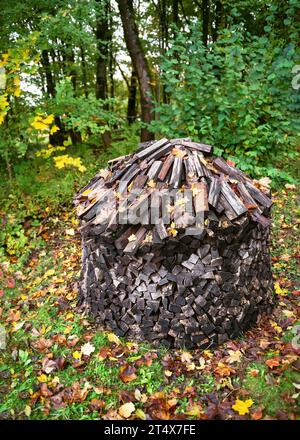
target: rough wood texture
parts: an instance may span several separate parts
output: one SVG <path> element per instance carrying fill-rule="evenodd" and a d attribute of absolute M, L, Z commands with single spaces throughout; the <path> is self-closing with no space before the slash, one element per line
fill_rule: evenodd
<path fill-rule="evenodd" d="M 101 170 L 77 195 L 75 203 L 81 222 L 82 245 L 83 251 L 79 301 L 99 322 L 118 335 L 138 340 L 147 340 L 158 346 L 162 345 L 180 347 L 208 347 L 235 337 L 255 323 L 258 317 L 264 312 L 269 313 L 274 305 L 273 284 L 270 266 L 269 245 L 270 209 L 272 202 L 269 191 L 221 158 L 214 158 L 211 153 L 212 147 L 187 139 L 161 140 L 142 144 L 135 154 L 110 161 L 109 170 Z M 175 199 L 168 202 L 166 212 L 163 212 L 163 201 L 173 187 L 177 191 Z M 153 197 L 153 210 L 157 215 L 161 214 L 159 221 L 152 222 L 147 202 Z M 191 205 L 191 212 L 180 212 L 183 205 Z"/>

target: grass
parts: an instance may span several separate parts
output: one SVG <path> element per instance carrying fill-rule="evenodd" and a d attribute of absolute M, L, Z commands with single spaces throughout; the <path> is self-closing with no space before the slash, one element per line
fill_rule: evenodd
<path fill-rule="evenodd" d="M 262 408 L 262 418 L 298 418 L 297 395 L 297 352 L 292 345 L 297 317 L 298 292 L 297 263 L 299 252 L 297 237 L 297 195 L 295 187 L 275 189 L 274 224 L 272 234 L 272 256 L 274 276 L 283 293 L 278 295 L 279 303 L 272 316 L 237 340 L 212 350 L 190 352 L 161 349 L 157 350 L 147 343 L 137 344 L 122 338 L 114 342 L 109 340 L 109 333 L 97 327 L 77 306 L 77 286 L 80 270 L 80 238 L 75 232 L 78 224 L 72 206 L 72 195 L 107 161 L 108 153 L 99 153 L 81 145 L 73 155 L 80 156 L 88 171 L 82 175 L 72 169 L 56 170 L 51 161 L 33 157 L 15 167 L 15 182 L 2 184 L 1 212 L 3 227 L 1 231 L 0 310 L 1 322 L 7 334 L 7 348 L 0 351 L 0 418 L 27 419 L 77 419 L 118 418 L 120 406 L 130 401 L 136 406 L 131 418 L 255 418 L 255 409 Z M 239 399 L 251 399 L 255 402 L 247 415 L 241 417 L 231 407 Z M 109 154 L 116 156 L 129 153 L 135 141 L 116 142 Z M 82 346 L 89 342 L 95 349 L 90 355 L 77 358 Z M 232 363 L 228 359 L 231 350 L 241 352 L 241 361 Z M 59 367 L 47 371 L 46 364 L 60 361 Z M 278 360 L 279 365 L 270 367 L 265 363 L 271 359 Z M 211 408 L 215 405 L 218 410 L 212 414 Z M 122 377 L 123 368 L 130 373 Z M 220 364 L 232 370 L 220 369 Z"/>

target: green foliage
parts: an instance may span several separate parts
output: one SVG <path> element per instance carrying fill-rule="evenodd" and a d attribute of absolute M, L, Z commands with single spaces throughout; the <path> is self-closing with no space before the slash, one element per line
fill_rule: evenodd
<path fill-rule="evenodd" d="M 75 96 L 74 90 L 71 81 L 71 77 L 66 77 L 57 84 L 55 98 L 49 102 L 49 107 L 54 114 L 62 115 L 62 120 L 66 130 L 70 130 L 71 129 L 80 132 L 85 139 L 89 135 L 102 134 L 107 131 L 111 131 L 113 127 L 122 122 L 115 112 L 108 110 L 109 106 L 115 103 L 113 99 L 102 100 L 98 99 L 91 93 L 87 97 L 83 96 Z"/>
<path fill-rule="evenodd" d="M 179 34 L 162 62 L 163 78 L 166 90 L 169 95 L 170 103 L 158 106 L 159 119 L 152 123 L 152 130 L 168 136 L 190 136 L 215 145 L 217 153 L 233 157 L 242 169 L 257 175 L 267 173 L 273 178 L 277 176 L 278 170 L 271 169 L 279 159 L 286 160 L 295 156 L 293 148 L 299 140 L 299 127 L 298 112 L 300 108 L 299 94 L 292 87 L 292 68 L 297 60 L 296 46 L 292 42 L 283 48 L 274 45 L 266 36 L 252 37 L 237 26 L 223 31 L 216 42 L 207 48 L 202 43 L 200 30 L 195 25 L 188 34 Z M 282 178 L 287 178 L 286 173 L 281 173 Z"/>

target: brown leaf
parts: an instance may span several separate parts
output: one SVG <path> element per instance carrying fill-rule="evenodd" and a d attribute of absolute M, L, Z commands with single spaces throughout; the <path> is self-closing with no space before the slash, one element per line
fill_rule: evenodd
<path fill-rule="evenodd" d="M 99 411 L 103 409 L 106 405 L 105 401 L 97 399 L 98 398 L 93 398 L 90 402 L 88 406 L 91 412 L 92 411 Z"/>
<path fill-rule="evenodd" d="M 43 352 L 48 350 L 53 344 L 53 342 L 49 339 L 43 337 L 39 339 L 31 342 L 31 346 L 36 350 Z"/>
<path fill-rule="evenodd" d="M 262 418 L 263 414 L 263 409 L 260 407 L 258 407 L 258 408 L 254 410 L 251 414 L 251 418 L 254 420 L 260 420 Z"/>
<path fill-rule="evenodd" d="M 119 376 L 120 379 L 125 383 L 131 382 L 137 378 L 137 375 L 135 374 L 136 370 L 134 367 L 128 364 L 124 364 L 126 365 L 121 366 Z"/>

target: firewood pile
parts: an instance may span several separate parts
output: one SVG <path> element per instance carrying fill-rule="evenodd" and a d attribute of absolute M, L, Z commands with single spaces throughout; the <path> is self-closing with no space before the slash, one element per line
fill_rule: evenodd
<path fill-rule="evenodd" d="M 150 341 L 155 344 L 179 347 L 207 347 L 235 337 L 255 323 L 262 313 L 269 313 L 274 305 L 273 286 L 269 253 L 270 208 L 272 204 L 270 190 L 257 181 L 253 181 L 229 161 L 213 156 L 213 147 L 186 139 L 162 139 L 140 144 L 135 153 L 111 160 L 107 169 L 101 170 L 75 198 L 77 213 L 81 221 L 80 227 L 83 251 L 79 301 L 105 328 L 130 339 Z"/>

